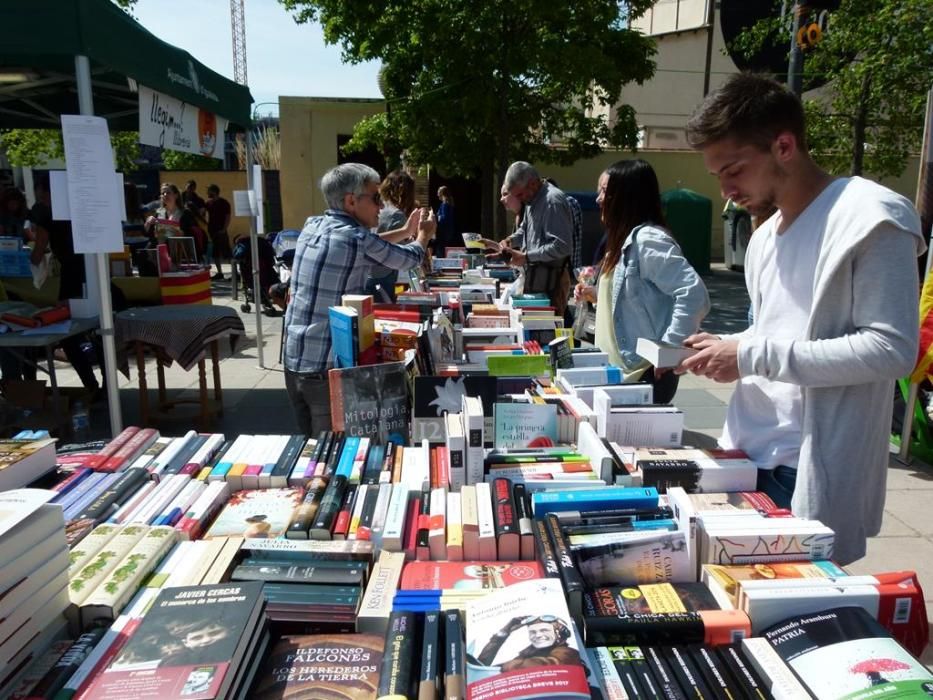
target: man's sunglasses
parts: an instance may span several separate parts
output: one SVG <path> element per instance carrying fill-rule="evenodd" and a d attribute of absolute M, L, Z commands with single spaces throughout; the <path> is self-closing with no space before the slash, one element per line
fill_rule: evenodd
<path fill-rule="evenodd" d="M 358 193 L 354 195 L 357 197 L 370 197 L 374 205 L 378 206 L 382 204 L 382 198 L 379 192 L 374 193 Z"/>

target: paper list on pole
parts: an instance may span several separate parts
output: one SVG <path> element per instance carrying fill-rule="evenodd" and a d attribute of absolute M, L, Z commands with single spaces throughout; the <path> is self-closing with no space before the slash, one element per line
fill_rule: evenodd
<path fill-rule="evenodd" d="M 255 194 L 254 190 L 233 190 L 234 206 L 234 216 L 251 216 L 255 215 L 257 210 Z"/>
<path fill-rule="evenodd" d="M 121 216 L 123 193 L 117 190 L 114 172 L 114 159 L 106 120 L 100 117 L 77 115 L 61 115 L 66 166 L 68 195 L 75 253 L 95 253 L 118 252 L 123 250 L 122 220 Z"/>
<path fill-rule="evenodd" d="M 260 234 L 265 234 L 264 225 L 263 186 L 263 181 L 262 166 L 259 164 L 253 164 L 253 191 L 255 194 L 255 200 L 256 204 L 255 211 L 257 219 L 257 232 Z"/>
<path fill-rule="evenodd" d="M 49 171 L 52 212 L 52 219 L 58 221 L 66 221 L 71 219 L 70 202 L 68 192 L 67 171 Z M 122 194 L 124 187 L 124 173 L 115 173 L 117 190 Z M 128 218 L 126 214 L 124 197 L 118 207 L 121 213 L 121 221 L 126 221 Z"/>

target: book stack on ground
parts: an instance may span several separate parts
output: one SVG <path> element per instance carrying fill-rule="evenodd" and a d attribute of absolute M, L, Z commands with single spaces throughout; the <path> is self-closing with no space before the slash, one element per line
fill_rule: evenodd
<path fill-rule="evenodd" d="M 54 493 L 37 489 L 21 489 L 0 493 L 0 629 L 0 697 L 4 696 L 34 657 L 61 635 L 64 627 L 63 613 L 68 605 L 68 551 L 65 536 L 65 525 L 61 508 L 49 503 Z"/>
<path fill-rule="evenodd" d="M 96 700 L 124 700 L 128 697 L 157 697 L 163 700 L 193 698 L 246 698 L 269 642 L 269 635 L 264 623 L 262 585 L 258 582 L 231 583 L 212 586 L 196 586 L 165 589 L 158 595 L 138 627 L 126 632 L 126 642 L 92 681 L 85 695 Z"/>

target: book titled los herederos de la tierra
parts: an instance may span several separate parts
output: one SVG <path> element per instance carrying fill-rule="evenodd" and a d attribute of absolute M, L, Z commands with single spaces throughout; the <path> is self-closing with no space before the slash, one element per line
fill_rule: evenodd
<path fill-rule="evenodd" d="M 523 582 L 501 589 L 467 605 L 466 620 L 467 660 L 467 700 L 491 700 L 495 698 L 522 700 L 544 698 L 589 699 L 590 694 L 581 655 L 582 645 L 574 631 L 560 581 L 552 578 Z"/>
<path fill-rule="evenodd" d="M 274 647 L 258 677 L 258 681 L 250 697 L 254 700 L 309 700 L 321 698 L 340 698 L 346 700 L 370 700 L 375 698 L 383 652 L 384 639 L 380 636 L 367 634 L 335 634 L 327 635 L 285 636 Z"/>

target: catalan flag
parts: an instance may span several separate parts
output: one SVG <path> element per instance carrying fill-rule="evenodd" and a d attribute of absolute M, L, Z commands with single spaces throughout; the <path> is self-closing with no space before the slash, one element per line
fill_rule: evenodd
<path fill-rule="evenodd" d="M 910 378 L 911 383 L 920 383 L 928 376 L 933 377 L 933 272 L 929 272 L 926 276 L 921 293 L 919 306 L 920 328 L 918 358 L 917 364 Z"/>

